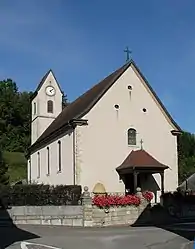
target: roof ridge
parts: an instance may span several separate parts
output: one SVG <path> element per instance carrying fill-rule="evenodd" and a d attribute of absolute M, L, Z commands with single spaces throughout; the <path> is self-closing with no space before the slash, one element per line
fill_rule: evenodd
<path fill-rule="evenodd" d="M 47 144 L 51 134 L 57 134 L 60 129 L 66 125 L 71 121 L 76 119 L 80 119 L 92 109 L 93 107 L 110 88 L 132 64 L 142 78 L 146 83 L 146 84 L 152 93 L 164 110 L 171 122 L 175 125 L 174 121 L 168 113 L 162 103 L 154 92 L 151 87 L 138 68 L 132 58 L 130 61 L 124 64 L 119 68 L 114 71 L 102 80 L 97 83 L 77 98 L 66 107 L 62 111 L 57 117 L 43 133 L 38 139 L 31 147 L 31 150 L 35 150 L 37 148 L 47 140 Z M 179 130 L 179 126 L 174 126 L 178 127 Z"/>

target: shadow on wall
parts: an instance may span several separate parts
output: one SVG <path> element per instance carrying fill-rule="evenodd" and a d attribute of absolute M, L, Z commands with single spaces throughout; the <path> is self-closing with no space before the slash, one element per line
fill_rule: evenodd
<path fill-rule="evenodd" d="M 2 249 L 6 248 L 16 242 L 22 241 L 25 240 L 25 241 L 31 239 L 38 238 L 40 237 L 36 235 L 21 229 L 14 225 L 13 221 L 10 216 L 6 208 L 5 207 L 1 207 L 0 212 L 0 248 Z"/>
<path fill-rule="evenodd" d="M 157 203 L 158 201 L 158 191 L 160 191 L 160 189 L 157 182 L 152 174 L 140 174 L 140 179 L 141 187 L 142 191 L 148 191 L 148 190 L 152 192 L 154 195 L 154 202 Z"/>
<path fill-rule="evenodd" d="M 187 220 L 185 219 L 178 218 L 170 215 L 168 211 L 159 204 L 154 206 L 152 208 L 150 204 L 149 204 L 139 217 L 135 223 L 131 226 L 133 227 L 150 226 L 154 226 L 168 231 L 176 234 L 190 241 L 193 241 L 195 237 L 195 217 Z"/>

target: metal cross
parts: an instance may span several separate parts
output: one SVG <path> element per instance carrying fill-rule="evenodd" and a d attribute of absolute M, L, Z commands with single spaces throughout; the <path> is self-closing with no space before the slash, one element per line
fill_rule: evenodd
<path fill-rule="evenodd" d="M 141 150 L 143 150 L 143 140 L 141 138 L 140 142 L 141 146 Z"/>
<path fill-rule="evenodd" d="M 130 54 L 133 52 L 129 50 L 128 45 L 124 51 L 126 54 L 126 61 L 127 63 L 130 59 Z"/>

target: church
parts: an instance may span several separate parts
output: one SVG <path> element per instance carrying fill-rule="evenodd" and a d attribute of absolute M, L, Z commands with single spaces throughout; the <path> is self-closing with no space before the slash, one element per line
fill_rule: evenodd
<path fill-rule="evenodd" d="M 163 191 L 174 191 L 178 186 L 178 168 L 177 137 L 183 132 L 173 119 L 133 60 L 130 60 L 104 79 L 64 108 L 62 106 L 62 98 L 63 94 L 59 84 L 53 72 L 50 69 L 42 79 L 32 97 L 31 146 L 29 150 L 28 167 L 28 183 L 41 183 L 55 185 L 59 184 L 88 186 L 90 191 L 94 192 L 94 187 L 100 184 L 105 188 L 106 192 L 127 192 L 134 193 L 138 186 L 143 190 L 151 190 L 157 199 Z"/>

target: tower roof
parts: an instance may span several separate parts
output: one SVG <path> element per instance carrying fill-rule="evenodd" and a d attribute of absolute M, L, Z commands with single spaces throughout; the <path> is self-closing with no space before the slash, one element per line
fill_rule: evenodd
<path fill-rule="evenodd" d="M 53 73 L 52 69 L 49 69 L 45 75 L 43 77 L 37 87 L 35 91 L 32 95 L 31 97 L 31 101 L 37 96 L 38 92 L 39 91 L 46 80 L 50 73 L 52 74 L 62 94 L 64 92 L 62 91 L 60 86 L 56 78 L 54 73 Z"/>

